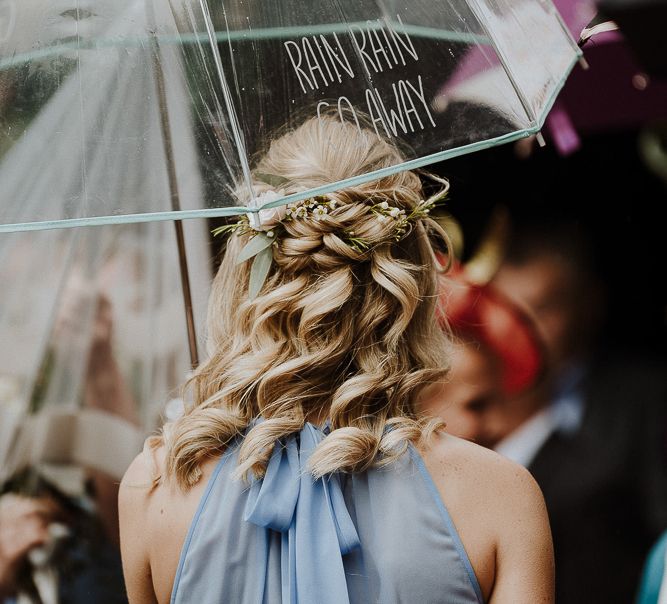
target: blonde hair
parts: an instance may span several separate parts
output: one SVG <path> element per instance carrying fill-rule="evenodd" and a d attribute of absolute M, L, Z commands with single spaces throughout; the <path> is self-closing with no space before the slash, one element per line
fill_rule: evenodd
<path fill-rule="evenodd" d="M 373 465 L 390 463 L 404 452 L 409 442 L 424 439 L 442 424 L 419 416 L 414 406 L 422 388 L 445 377 L 449 342 L 436 320 L 438 264 L 433 249 L 436 239 L 446 246 L 446 236 L 432 219 L 419 220 L 399 243 L 392 237 L 392 226 L 369 210 L 372 204 L 387 201 L 409 212 L 424 198 L 420 179 L 415 173 L 404 171 L 327 195 L 338 205 L 320 220 L 295 220 L 284 223 L 284 232 L 274 247 L 272 272 L 255 300 L 248 299 L 249 262 L 237 266 L 237 256 L 248 236 L 231 236 L 212 288 L 208 315 L 209 359 L 199 367 L 189 383 L 192 401 L 183 417 L 165 426 L 162 437 L 166 448 L 166 473 L 185 489 L 200 480 L 200 462 L 223 451 L 235 438 L 241 438 L 238 475 L 262 477 L 276 442 L 300 430 L 307 420 L 329 418 L 332 431 L 313 452 L 310 469 L 317 478 L 335 471 L 360 472 Z M 254 173 L 278 175 L 288 180 L 287 193 L 393 166 L 404 160 L 396 148 L 372 132 L 323 114 L 274 141 L 256 167 Z M 368 250 L 355 249 L 338 236 L 352 232 L 371 244 Z"/>

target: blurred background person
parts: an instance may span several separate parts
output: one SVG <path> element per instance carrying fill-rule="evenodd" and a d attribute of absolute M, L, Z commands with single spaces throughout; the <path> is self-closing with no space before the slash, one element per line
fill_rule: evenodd
<path fill-rule="evenodd" d="M 636 592 L 642 564 L 649 549 L 667 525 L 667 461 L 665 453 L 667 390 L 664 370 L 651 361 L 621 352 L 614 353 L 596 346 L 596 334 L 604 314 L 603 295 L 586 235 L 574 224 L 529 224 L 515 227 L 503 261 L 491 285 L 532 316 L 546 348 L 545 376 L 538 388 L 522 396 L 509 399 L 503 407 L 505 435 L 494 449 L 528 467 L 544 491 L 553 531 L 557 573 L 557 601 L 569 604 L 600 602 L 631 602 Z"/>
<path fill-rule="evenodd" d="M 65 493 L 46 478 L 32 476 L 29 495 L 20 495 L 20 488 L 0 496 L 0 602 L 12 604 L 81 604 L 93 602 L 103 604 L 122 604 L 127 602 L 122 576 L 117 545 L 110 540 L 105 531 L 102 518 L 97 514 L 95 494 L 92 488 L 85 497 L 75 497 Z M 9 487 L 13 488 L 22 477 L 17 477 L 17 481 Z"/>
<path fill-rule="evenodd" d="M 449 433 L 492 449 L 507 433 L 507 411 L 504 407 L 514 398 L 534 388 L 542 374 L 544 356 L 540 339 L 530 317 L 515 304 L 488 285 L 476 284 L 466 273 L 466 268 L 456 264 L 441 280 L 441 301 L 444 328 L 452 330 L 454 338 L 450 360 L 450 374 L 446 383 L 435 386 L 429 390 L 423 400 L 425 411 L 444 418 Z"/>
<path fill-rule="evenodd" d="M 459 220 L 468 241 L 480 241 L 487 219 L 499 202 L 509 207 L 515 226 L 504 263 L 492 285 L 532 313 L 547 348 L 545 375 L 535 388 L 504 399 L 495 421 L 498 450 L 529 467 L 543 490 L 551 518 L 556 554 L 557 601 L 565 604 L 628 603 L 635 599 L 642 562 L 667 522 L 667 431 L 665 427 L 665 354 L 667 350 L 667 284 L 661 269 L 667 261 L 663 222 L 656 219 L 656 208 L 665 203 L 667 177 L 667 53 L 657 51 L 662 39 L 653 29 L 664 22 L 665 2 L 603 0 L 597 4 L 605 12 L 596 23 L 611 17 L 621 30 L 594 36 L 583 46 L 590 70 L 575 69 L 543 129 L 549 145 L 538 151 L 534 140 L 447 161 L 441 169 L 453 183 L 449 212 Z M 659 552 L 651 557 L 649 566 L 658 572 L 665 563 Z M 584 2 L 561 2 L 578 12 Z"/>
<path fill-rule="evenodd" d="M 58 512 L 57 506 L 47 499 L 22 497 L 14 494 L 7 494 L 0 497 L 0 602 L 7 601 L 16 594 L 20 582 L 20 578 L 32 550 L 47 545 L 51 539 L 49 527 Z"/>
<path fill-rule="evenodd" d="M 78 476 L 52 468 L 28 468 L 9 481 L 0 497 L 0 603 L 73 604 L 123 604 L 127 602 L 122 574 L 119 547 L 118 508 L 117 504 L 119 481 L 98 470 L 85 468 L 83 480 L 83 492 L 77 492 Z M 113 348 L 113 315 L 111 303 L 104 294 L 98 294 L 92 328 L 89 334 L 80 324 L 81 311 L 93 284 L 78 281 L 69 294 L 57 321 L 54 337 L 85 338 L 89 345 L 83 393 L 83 406 L 107 412 L 135 424 L 139 422 L 136 404 L 115 358 Z"/>
<path fill-rule="evenodd" d="M 603 297 L 602 286 L 595 273 L 592 256 L 585 237 L 575 226 L 530 224 L 513 231 L 500 265 L 491 285 L 532 317 L 545 346 L 545 375 L 539 387 L 523 396 L 512 399 L 507 405 L 503 439 L 496 447 L 498 451 L 526 466 L 530 465 L 541 447 L 555 430 L 575 431 L 581 423 L 584 410 L 583 396 L 579 392 L 586 368 L 592 354 L 591 348 L 603 315 Z"/>

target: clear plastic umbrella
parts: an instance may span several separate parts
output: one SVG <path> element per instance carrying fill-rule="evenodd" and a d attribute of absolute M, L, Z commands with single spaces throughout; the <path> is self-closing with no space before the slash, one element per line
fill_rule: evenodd
<path fill-rule="evenodd" d="M 550 2 L 497 0 L 334 0 L 288 0 L 278 3 L 250 3 L 240 0 L 0 0 L 0 232 L 25 231 L 81 225 L 101 225 L 237 214 L 250 211 L 238 201 L 254 198 L 252 156 L 270 140 L 275 131 L 325 111 L 337 113 L 341 120 L 370 123 L 379 136 L 393 138 L 406 152 L 405 162 L 384 169 L 385 173 L 410 168 L 536 133 L 579 53 Z M 50 291 L 61 291 L 70 247 L 90 245 L 89 263 L 98 262 L 105 238 L 118 242 L 120 234 L 76 234 L 0 237 L 0 263 L 7 272 L 0 327 L 11 326 L 11 314 L 31 283 L 49 284 Z M 5 331 L 16 349 L 27 348 L 14 358 L 26 364 L 21 375 L 36 377 L 58 305 L 43 303 L 31 311 L 25 333 Z M 457 78 L 474 54 L 476 76 L 490 74 L 483 98 L 450 103 L 442 114 L 441 83 Z M 182 223 L 176 225 L 192 362 L 197 360 Z M 275 206 L 379 176 L 377 172 L 331 182 L 269 202 Z M 66 392 L 56 398 L 76 402 L 81 367 Z M 81 363 L 82 351 L 57 358 Z M 25 383 L 19 387 L 24 407 L 28 397 Z M 134 229 L 134 236 L 150 238 L 143 231 Z M 149 281 L 158 273 L 148 271 L 143 278 Z M 42 347 L 35 346 L 31 337 L 41 338 Z"/>
<path fill-rule="evenodd" d="M 341 119 L 356 121 L 366 115 L 380 135 L 390 137 L 408 151 L 406 162 L 386 170 L 411 168 L 536 133 L 579 53 L 551 3 L 546 0 L 334 0 L 291 0 L 249 3 L 242 0 L 0 0 L 0 230 L 14 230 L 55 226 L 238 214 L 239 199 L 252 197 L 252 159 L 278 129 L 325 111 L 340 111 Z M 474 98 L 452 104 L 444 114 L 439 90 L 455 75 L 474 49 L 479 58 L 476 74 L 493 73 L 482 107 Z M 336 181 L 271 202 L 277 205 L 351 184 Z M 146 156 L 160 156 L 163 167 L 150 173 L 139 169 Z M 203 189 L 187 192 L 182 190 L 191 178 L 198 178 Z M 163 136 L 146 138 L 159 124 Z M 355 180 L 371 179 L 378 174 L 355 175 Z"/>

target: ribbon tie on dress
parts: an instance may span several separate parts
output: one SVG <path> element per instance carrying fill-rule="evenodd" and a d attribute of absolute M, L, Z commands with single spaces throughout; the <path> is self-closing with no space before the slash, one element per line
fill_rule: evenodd
<path fill-rule="evenodd" d="M 315 480 L 308 468 L 308 461 L 314 449 L 327 435 L 308 422 L 297 436 L 293 435 L 275 446 L 264 477 L 251 485 L 246 504 L 244 519 L 256 525 L 282 533 L 281 544 L 282 603 L 299 604 L 316 602 L 323 604 L 343 604 L 349 601 L 344 567 L 342 557 L 360 545 L 358 534 L 345 503 L 339 476 L 335 475 Z"/>

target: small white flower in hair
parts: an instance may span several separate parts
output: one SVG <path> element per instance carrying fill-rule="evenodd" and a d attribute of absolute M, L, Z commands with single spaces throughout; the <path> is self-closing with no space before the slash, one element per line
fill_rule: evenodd
<path fill-rule="evenodd" d="M 397 218 L 403 214 L 404 214 L 404 211 L 396 207 L 392 207 L 390 211 L 389 210 L 389 215 L 393 218 Z"/>
<path fill-rule="evenodd" d="M 324 216 L 328 214 L 328 210 L 325 206 L 319 205 L 318 205 L 313 212 L 314 215 L 317 220 L 321 220 Z"/>
<path fill-rule="evenodd" d="M 251 228 L 256 231 L 265 231 L 273 229 L 277 224 L 287 216 L 287 207 L 283 205 L 275 208 L 266 209 L 251 213 L 248 216 L 249 223 Z M 267 190 L 250 200 L 248 204 L 248 208 L 255 209 L 260 208 L 265 205 L 283 198 L 285 194 L 284 190 L 277 191 L 271 190 Z"/>
<path fill-rule="evenodd" d="M 381 202 L 379 205 L 382 210 L 387 210 L 389 209 L 389 205 L 388 202 L 384 201 L 385 202 Z"/>

